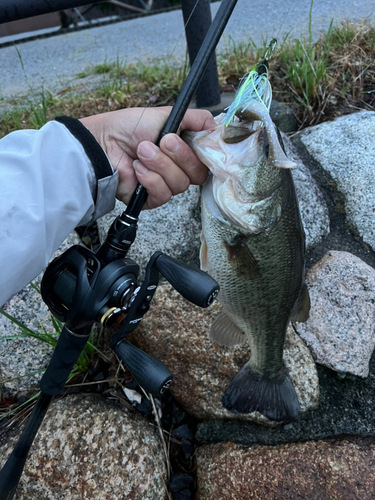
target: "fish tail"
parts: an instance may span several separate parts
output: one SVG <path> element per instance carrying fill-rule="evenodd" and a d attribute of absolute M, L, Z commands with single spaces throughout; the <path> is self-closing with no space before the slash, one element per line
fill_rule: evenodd
<path fill-rule="evenodd" d="M 300 405 L 295 390 L 285 367 L 275 376 L 269 376 L 263 375 L 253 370 L 250 366 L 249 361 L 233 379 L 221 400 L 224 407 L 230 411 L 237 413 L 249 413 L 255 410 L 272 420 L 286 422 L 299 421 Z"/>

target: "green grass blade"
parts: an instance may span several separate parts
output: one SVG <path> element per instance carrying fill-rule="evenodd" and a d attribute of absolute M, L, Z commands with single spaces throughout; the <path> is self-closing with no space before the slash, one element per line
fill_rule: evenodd
<path fill-rule="evenodd" d="M 12 316 L 7 313 L 2 309 L 0 307 L 0 313 L 4 315 L 5 317 L 18 326 L 23 330 L 29 334 L 31 336 L 37 336 L 38 334 L 32 330 L 27 327 L 22 323 Z"/>

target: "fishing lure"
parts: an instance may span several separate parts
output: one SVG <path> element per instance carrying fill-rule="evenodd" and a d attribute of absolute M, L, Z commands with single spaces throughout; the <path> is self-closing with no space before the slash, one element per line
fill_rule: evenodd
<path fill-rule="evenodd" d="M 276 37 L 271 41 L 268 47 L 264 58 L 262 61 L 255 65 L 253 69 L 241 79 L 239 88 L 237 92 L 234 100 L 227 110 L 226 116 L 223 121 L 223 122 L 227 127 L 238 111 L 244 112 L 248 107 L 252 101 L 256 100 L 262 103 L 265 108 L 269 111 L 272 99 L 272 90 L 268 78 L 268 62 L 272 55 L 277 43 Z"/>

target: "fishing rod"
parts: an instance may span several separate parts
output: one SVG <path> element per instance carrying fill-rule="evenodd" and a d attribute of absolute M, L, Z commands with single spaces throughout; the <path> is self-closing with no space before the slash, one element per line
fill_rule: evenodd
<path fill-rule="evenodd" d="M 42 297 L 50 310 L 64 325 L 49 364 L 40 382 L 41 393 L 16 445 L 0 473 L 0 500 L 11 500 L 15 493 L 31 446 L 54 396 L 62 392 L 73 367 L 89 338 L 93 323 L 100 322 L 104 328 L 120 325 L 109 346 L 124 362 L 140 386 L 154 395 L 160 395 L 170 386 L 173 376 L 167 367 L 160 361 L 130 344 L 126 338 L 138 325 L 149 308 L 161 274 L 189 301 L 201 307 L 208 307 L 215 299 L 219 291 L 219 285 L 208 274 L 180 262 L 160 252 L 154 252 L 146 268 L 145 279 L 140 287 L 137 281 L 140 266 L 126 256 L 136 236 L 138 216 L 147 198 L 147 192 L 142 186 L 138 185 L 124 213 L 115 219 L 109 230 L 105 241 L 96 253 L 78 245 L 72 247 L 51 262 L 44 274 L 41 285 Z M 222 0 L 221 4 L 198 53 L 164 128 L 158 138 L 157 146 L 163 136 L 177 131 L 206 68 L 238 0 Z"/>

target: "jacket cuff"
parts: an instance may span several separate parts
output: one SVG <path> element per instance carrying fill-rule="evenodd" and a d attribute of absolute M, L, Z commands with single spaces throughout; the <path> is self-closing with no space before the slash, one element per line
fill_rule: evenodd
<path fill-rule="evenodd" d="M 91 163 L 95 175 L 96 183 L 91 186 L 91 190 L 95 206 L 94 212 L 92 216 L 92 222 L 109 212 L 115 207 L 115 199 L 118 183 L 118 172 L 114 173 L 107 156 L 104 151 L 90 131 L 78 120 L 70 117 L 60 116 L 55 118 L 56 121 L 64 125 L 69 131 L 81 144 L 85 152 Z"/>

